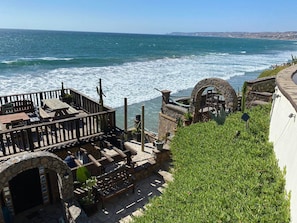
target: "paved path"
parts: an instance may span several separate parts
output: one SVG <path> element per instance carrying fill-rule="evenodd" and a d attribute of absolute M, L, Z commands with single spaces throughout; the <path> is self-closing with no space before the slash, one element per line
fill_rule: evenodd
<path fill-rule="evenodd" d="M 146 205 L 152 197 L 161 195 L 165 187 L 168 180 L 172 180 L 171 174 L 165 171 L 160 171 L 156 173 L 145 179 L 136 183 L 135 193 L 133 195 L 132 191 L 128 191 L 128 192 L 112 199 L 107 202 L 106 201 L 105 210 L 101 210 L 99 204 L 99 211 L 94 215 L 90 217 L 90 223 L 96 223 L 100 222 L 105 223 L 117 223 L 115 222 L 124 223 L 131 222 L 132 216 L 136 216 L 141 215 Z"/>

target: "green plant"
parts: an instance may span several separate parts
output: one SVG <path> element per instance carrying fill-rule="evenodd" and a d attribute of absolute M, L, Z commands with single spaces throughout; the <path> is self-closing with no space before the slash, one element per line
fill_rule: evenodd
<path fill-rule="evenodd" d="M 296 64 L 297 62 L 297 57 L 292 55 L 291 56 L 291 64 Z"/>
<path fill-rule="evenodd" d="M 169 135 L 170 137 L 170 132 L 166 132 L 165 135 L 161 136 L 160 135 L 156 141 L 158 142 L 161 142 L 166 143 L 168 139 Z"/>
<path fill-rule="evenodd" d="M 174 181 L 169 183 L 161 197 L 153 198 L 144 215 L 134 220 L 135 223 L 157 222 L 169 223 L 174 222 L 273 222 L 290 222 L 290 205 L 289 196 L 286 192 L 284 174 L 279 168 L 274 152 L 272 144 L 268 142 L 270 106 L 258 106 L 248 111 L 250 118 L 250 128 L 246 129 L 245 124 L 241 120 L 242 113 L 238 112 L 227 116 L 225 124 L 218 127 L 215 122 L 196 123 L 187 128 L 181 128 L 176 136 L 171 141 L 170 148 L 172 153 L 174 170 Z"/>
<path fill-rule="evenodd" d="M 193 116 L 189 111 L 185 113 L 184 114 L 184 119 L 187 120 L 192 121 L 193 117 Z"/>
<path fill-rule="evenodd" d="M 218 110 L 216 114 L 213 114 L 211 111 L 210 114 L 212 119 L 219 125 L 223 125 L 225 122 L 227 115 L 224 109 L 223 108 L 219 110 L 219 112 Z"/>
<path fill-rule="evenodd" d="M 291 56 L 291 60 L 288 62 L 281 65 L 277 65 L 273 66 L 271 69 L 264 70 L 258 77 L 259 78 L 273 76 L 277 75 L 280 71 L 288 67 L 297 63 L 297 57 L 292 55 Z"/>
<path fill-rule="evenodd" d="M 177 127 L 178 128 L 179 128 L 183 126 L 183 123 L 181 117 L 179 117 L 176 119 Z"/>
<path fill-rule="evenodd" d="M 184 113 L 184 120 L 185 126 L 189 126 L 192 122 L 193 118 L 192 112 L 191 114 L 188 110 L 188 112 Z"/>
<path fill-rule="evenodd" d="M 97 180 L 95 176 L 92 176 L 92 177 L 88 179 L 83 183 L 82 188 L 87 191 L 87 196 L 82 197 L 81 201 L 80 201 L 82 205 L 94 204 L 95 202 L 95 196 L 93 192 L 93 189 L 95 185 L 96 187 Z"/>
<path fill-rule="evenodd" d="M 65 94 L 64 95 L 62 99 L 64 103 L 65 102 L 69 104 L 72 102 L 73 102 L 73 95 L 67 93 Z"/>
<path fill-rule="evenodd" d="M 76 171 L 76 178 L 78 182 L 82 184 L 81 188 L 82 187 L 86 192 L 87 190 L 87 195 L 81 198 L 81 200 L 79 201 L 82 205 L 91 204 L 95 203 L 95 197 L 93 193 L 93 189 L 97 182 L 97 181 L 96 177 L 92 176 L 91 175 L 85 166 L 80 166 Z"/>
<path fill-rule="evenodd" d="M 132 130 L 132 135 L 134 138 L 135 139 L 139 142 L 141 141 L 141 122 L 140 117 L 137 117 L 137 119 L 135 119 L 134 124 L 134 128 Z"/>
<path fill-rule="evenodd" d="M 247 87 L 247 82 L 245 81 L 242 88 L 242 92 L 241 107 L 241 111 L 244 112 L 245 108 L 246 97 Z"/>

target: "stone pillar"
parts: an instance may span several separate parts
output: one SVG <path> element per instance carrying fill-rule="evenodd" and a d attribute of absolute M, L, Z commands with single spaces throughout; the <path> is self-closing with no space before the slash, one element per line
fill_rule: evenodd
<path fill-rule="evenodd" d="M 161 91 L 162 95 L 162 112 L 164 108 L 164 105 L 165 107 L 167 103 L 168 105 L 171 91 L 167 90 L 163 90 Z"/>

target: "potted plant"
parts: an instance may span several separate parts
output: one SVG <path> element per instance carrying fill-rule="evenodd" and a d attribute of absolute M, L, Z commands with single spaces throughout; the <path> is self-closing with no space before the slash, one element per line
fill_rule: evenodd
<path fill-rule="evenodd" d="M 77 181 L 81 184 L 81 188 L 86 191 L 87 191 L 86 195 L 79 199 L 79 202 L 82 207 L 88 216 L 89 216 L 96 212 L 97 210 L 97 204 L 95 199 L 94 188 L 96 185 L 97 181 L 96 177 L 92 176 L 91 176 L 89 172 L 85 166 L 81 166 L 77 169 L 76 173 L 76 177 Z"/>
<path fill-rule="evenodd" d="M 160 139 L 158 138 L 154 143 L 157 149 L 161 151 L 162 149 L 163 151 L 163 147 L 166 142 L 167 142 L 168 138 L 168 136 L 171 134 L 168 132 Z"/>
<path fill-rule="evenodd" d="M 163 147 L 165 143 L 163 140 L 157 139 L 154 143 L 156 148 L 158 149 L 156 150 L 161 150 L 159 151 L 163 150 Z"/>
<path fill-rule="evenodd" d="M 140 115 L 136 115 L 136 119 L 134 121 L 134 131 L 133 129 L 132 133 L 134 137 L 137 142 L 141 142 L 141 124 Z"/>
<path fill-rule="evenodd" d="M 193 116 L 189 111 L 185 113 L 184 116 L 184 120 L 185 126 L 187 126 L 191 124 L 193 119 Z"/>
<path fill-rule="evenodd" d="M 62 101 L 68 103 L 66 104 L 71 104 L 73 101 L 73 96 L 70 94 L 67 93 L 63 95 L 65 96 L 62 97 Z"/>

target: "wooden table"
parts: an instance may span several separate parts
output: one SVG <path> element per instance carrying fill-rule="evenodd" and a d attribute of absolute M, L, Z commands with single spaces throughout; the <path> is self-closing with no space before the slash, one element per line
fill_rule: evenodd
<path fill-rule="evenodd" d="M 74 115 L 78 113 L 79 112 L 66 103 L 61 101 L 62 100 L 56 99 L 45 99 L 44 101 L 43 99 L 44 107 L 50 109 L 53 113 L 54 111 L 54 117 L 52 118 L 60 118 L 69 116 Z M 76 111 L 73 111 L 74 110 Z"/>
<path fill-rule="evenodd" d="M 5 126 L 10 125 L 14 122 L 23 122 L 21 121 L 27 122 L 31 119 L 30 118 L 25 112 L 20 112 L 22 113 L 16 113 L 4 115 L 0 115 L 0 123 L 4 125 Z M 4 129 L 3 127 L 2 131 Z"/>
<path fill-rule="evenodd" d="M 11 122 L 19 120 L 26 121 L 30 120 L 30 117 L 24 112 L 20 112 L 22 113 L 16 113 L 4 115 L 0 115 L 0 122 L 3 124 L 10 124 Z"/>

